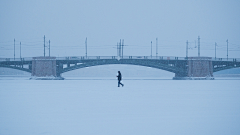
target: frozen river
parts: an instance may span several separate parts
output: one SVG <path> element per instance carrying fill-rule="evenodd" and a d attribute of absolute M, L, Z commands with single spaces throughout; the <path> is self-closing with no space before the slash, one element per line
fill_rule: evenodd
<path fill-rule="evenodd" d="M 128 79 L 123 80 L 124 87 L 118 88 L 115 78 L 102 80 L 98 79 L 69 78 L 65 80 L 28 80 L 28 78 L 13 78 L 1 77 L 0 82 L 0 135 L 161 135 L 181 135 L 240 135 L 240 79 L 195 80 L 147 79 Z"/>

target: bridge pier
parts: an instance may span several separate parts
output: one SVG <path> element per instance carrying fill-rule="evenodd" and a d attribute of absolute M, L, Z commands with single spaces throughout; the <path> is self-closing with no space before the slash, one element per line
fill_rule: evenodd
<path fill-rule="evenodd" d="M 32 65 L 30 64 L 28 65 L 28 69 L 32 70 L 30 69 L 32 69 Z"/>
<path fill-rule="evenodd" d="M 60 63 L 56 65 L 57 70 L 56 71 L 57 76 L 59 76 L 60 77 L 63 70 L 63 65 L 64 64 Z"/>
<path fill-rule="evenodd" d="M 211 57 L 188 57 L 186 68 L 185 67 L 186 71 L 185 73 L 175 73 L 175 77 L 172 79 L 177 80 L 208 80 L 212 80 L 214 79 L 213 74 L 213 70 L 212 61 Z"/>
<path fill-rule="evenodd" d="M 56 68 L 56 57 L 33 57 L 32 63 L 31 67 L 32 65 L 32 74 L 30 79 L 39 80 L 62 80 L 65 78 L 63 78 L 59 75 L 57 75 Z"/>

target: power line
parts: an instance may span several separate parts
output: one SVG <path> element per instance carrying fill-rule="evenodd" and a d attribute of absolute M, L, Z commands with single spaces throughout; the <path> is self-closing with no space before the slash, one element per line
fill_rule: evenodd
<path fill-rule="evenodd" d="M 198 36 L 198 57 L 200 57 L 200 36 Z"/>
<path fill-rule="evenodd" d="M 85 43 L 86 53 L 86 58 L 87 56 L 87 39 L 86 37 Z"/>
<path fill-rule="evenodd" d="M 217 43 L 215 41 L 215 60 L 216 58 L 216 49 Z"/>
<path fill-rule="evenodd" d="M 226 42 L 227 42 L 227 60 L 228 58 L 228 38 Z"/>
<path fill-rule="evenodd" d="M 123 49 L 124 43 L 124 39 L 122 39 L 122 58 L 123 56 Z"/>
<path fill-rule="evenodd" d="M 49 58 L 50 56 L 50 39 L 49 41 Z"/>
<path fill-rule="evenodd" d="M 187 39 L 186 46 L 186 58 L 188 58 L 188 41 Z"/>
<path fill-rule="evenodd" d="M 156 58 L 158 55 L 158 38 L 156 38 Z"/>
<path fill-rule="evenodd" d="M 151 42 L 151 58 L 152 56 L 152 40 Z"/>
<path fill-rule="evenodd" d="M 45 56 L 45 34 L 44 36 L 44 58 Z"/>
<path fill-rule="evenodd" d="M 21 41 L 20 43 L 20 60 L 21 58 Z"/>
<path fill-rule="evenodd" d="M 14 61 L 15 59 L 15 38 L 14 40 Z"/>

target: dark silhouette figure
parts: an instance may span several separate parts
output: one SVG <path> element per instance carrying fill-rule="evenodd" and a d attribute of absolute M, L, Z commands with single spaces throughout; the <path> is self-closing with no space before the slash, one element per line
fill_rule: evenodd
<path fill-rule="evenodd" d="M 119 88 L 121 84 L 122 86 L 122 87 L 125 85 L 120 82 L 122 80 L 122 76 L 120 71 L 118 71 L 118 77 L 117 75 L 118 79 L 118 86 Z"/>

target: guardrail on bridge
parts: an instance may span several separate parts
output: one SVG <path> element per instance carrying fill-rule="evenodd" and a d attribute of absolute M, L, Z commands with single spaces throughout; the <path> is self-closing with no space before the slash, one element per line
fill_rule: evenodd
<path fill-rule="evenodd" d="M 116 56 L 68 56 L 66 57 L 56 57 L 56 60 L 83 60 L 100 59 L 119 59 L 117 60 L 124 59 L 141 59 L 164 60 L 186 60 L 192 57 L 182 57 L 166 56 L 124 56 L 120 57 Z M 30 61 L 34 58 L 30 57 L 26 57 L 24 58 L 0 58 L 0 62 L 9 61 Z M 236 62 L 240 62 L 240 58 L 212 58 L 212 61 L 227 61 L 232 62 L 230 61 Z"/>

